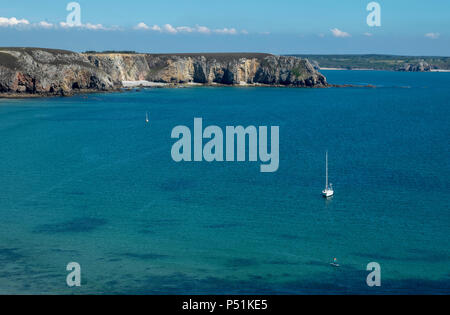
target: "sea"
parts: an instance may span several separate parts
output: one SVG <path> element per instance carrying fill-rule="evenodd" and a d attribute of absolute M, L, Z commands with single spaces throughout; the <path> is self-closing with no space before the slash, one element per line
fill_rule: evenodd
<path fill-rule="evenodd" d="M 119 92 L 36 99 L 0 99 L 0 294 L 420 294 L 450 294 L 450 73 L 410 73 L 375 71 L 322 71 L 330 83 L 376 86 L 335 88 L 215 87 L 154 88 Z M 173 127 L 183 125 L 193 129 L 194 118 L 203 118 L 203 126 L 279 126 L 279 170 L 272 173 L 261 173 L 259 162 L 175 162 L 171 155 Z M 80 265 L 81 286 L 69 286 L 67 265 L 73 261 Z M 336 194 L 328 200 L 320 196 L 325 184 L 325 154 L 328 150 L 329 178 Z M 378 263 L 380 286 L 369 286 L 367 280 L 372 271 L 366 267 L 373 262 Z M 335 257 L 339 267 L 330 264 Z"/>

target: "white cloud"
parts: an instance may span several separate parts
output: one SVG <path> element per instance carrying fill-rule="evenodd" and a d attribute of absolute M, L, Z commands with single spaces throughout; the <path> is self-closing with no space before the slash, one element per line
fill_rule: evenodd
<path fill-rule="evenodd" d="M 154 31 L 157 31 L 161 32 L 162 31 L 161 27 L 157 25 L 153 25 L 150 29 Z"/>
<path fill-rule="evenodd" d="M 437 39 L 441 36 L 440 35 L 439 33 L 435 33 L 431 32 L 426 34 L 425 33 L 425 37 L 432 39 Z"/>
<path fill-rule="evenodd" d="M 229 35 L 244 34 L 250 34 L 245 30 L 239 31 L 235 28 L 211 29 L 205 26 L 197 25 L 192 27 L 190 26 L 174 26 L 170 24 L 166 24 L 162 26 L 156 25 L 150 26 L 143 22 L 141 22 L 132 28 L 135 30 L 148 31 L 153 31 L 170 34 L 189 33 L 210 34 L 212 33 Z M 39 28 L 48 29 L 52 28 L 57 29 L 67 29 L 90 30 L 119 30 L 124 29 L 118 26 L 106 27 L 101 24 L 88 23 L 79 25 L 72 25 L 65 22 L 60 22 L 55 24 L 45 21 L 38 22 L 31 24 L 27 19 L 18 19 L 14 17 L 10 18 L 0 17 L 0 27 L 17 26 L 21 25 L 24 26 L 31 26 L 28 28 Z"/>
<path fill-rule="evenodd" d="M 205 34 L 210 34 L 211 32 L 211 31 L 208 27 L 204 26 L 201 26 L 197 25 L 196 28 L 197 32 Z"/>
<path fill-rule="evenodd" d="M 18 19 L 14 17 L 9 18 L 1 17 L 0 18 L 0 27 L 16 26 L 23 25 L 29 25 L 30 23 L 28 20 L 24 19 Z"/>
<path fill-rule="evenodd" d="M 88 23 L 83 26 L 86 28 L 92 30 L 105 30 L 108 28 L 106 28 L 101 24 L 94 24 Z"/>
<path fill-rule="evenodd" d="M 336 28 L 334 28 L 330 30 L 332 32 L 333 36 L 343 38 L 344 38 L 352 36 L 348 33 L 340 30 Z"/>
<path fill-rule="evenodd" d="M 184 26 L 180 26 L 176 27 L 171 25 L 172 24 L 165 24 L 165 25 L 161 27 L 157 25 L 149 26 L 142 22 L 140 23 L 134 27 L 134 29 L 139 30 L 149 30 L 168 33 L 172 34 L 183 33 L 194 33 L 209 34 L 212 32 L 211 31 L 208 27 L 204 26 L 197 25 L 194 27 Z"/>
<path fill-rule="evenodd" d="M 162 31 L 161 27 L 157 25 L 149 26 L 146 24 L 142 22 L 138 24 L 133 28 L 136 30 L 148 30 L 161 32 Z"/>
<path fill-rule="evenodd" d="M 141 22 L 135 26 L 134 29 L 141 30 L 149 30 L 150 28 L 149 26 L 142 22 Z"/>
<path fill-rule="evenodd" d="M 164 31 L 172 34 L 176 34 L 178 31 L 173 26 L 169 24 L 165 24 L 163 27 L 163 29 Z"/>
<path fill-rule="evenodd" d="M 51 23 L 44 21 L 42 21 L 38 23 L 37 24 L 36 26 L 38 27 L 45 28 L 52 28 L 54 25 Z"/>
<path fill-rule="evenodd" d="M 179 32 L 184 32 L 191 33 L 195 30 L 193 28 L 185 26 L 179 26 L 181 27 L 176 27 L 176 31 Z"/>
<path fill-rule="evenodd" d="M 90 23 L 78 25 L 72 25 L 65 22 L 60 22 L 59 25 L 60 27 L 65 28 L 85 29 L 90 30 L 113 30 L 103 26 L 102 24 L 92 24 Z"/>
<path fill-rule="evenodd" d="M 234 35 L 237 34 L 237 30 L 234 28 L 228 29 L 230 28 L 225 28 L 221 29 L 215 29 L 214 32 L 220 34 Z"/>
<path fill-rule="evenodd" d="M 372 33 L 366 32 L 367 33 L 363 33 L 363 35 L 368 37 L 372 37 L 374 35 Z"/>
<path fill-rule="evenodd" d="M 246 30 L 242 30 L 241 33 L 245 35 L 248 35 L 250 33 Z"/>
<path fill-rule="evenodd" d="M 65 22 L 60 22 L 59 25 L 60 27 L 65 28 L 74 27 Z"/>
<path fill-rule="evenodd" d="M 76 26 L 74 25 L 70 25 L 65 22 L 61 22 L 57 25 L 51 23 L 46 21 L 42 21 L 35 23 L 31 24 L 28 20 L 24 19 L 18 19 L 14 17 L 8 18 L 0 17 L 0 27 L 11 26 L 15 27 L 20 26 L 26 26 L 30 29 L 35 28 L 44 28 L 49 29 L 57 26 L 63 28 L 75 28 L 91 30 L 109 30 L 101 24 L 95 24 L 89 23 Z"/>

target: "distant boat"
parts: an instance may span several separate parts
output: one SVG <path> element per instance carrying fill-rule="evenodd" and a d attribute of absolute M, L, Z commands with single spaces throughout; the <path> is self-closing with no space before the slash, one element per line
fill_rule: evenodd
<path fill-rule="evenodd" d="M 148 124 L 149 123 L 149 119 L 148 112 L 146 114 L 146 123 Z"/>
<path fill-rule="evenodd" d="M 324 198 L 328 198 L 334 195 L 334 191 L 331 183 L 329 185 L 328 180 L 328 150 L 326 153 L 326 183 L 325 188 L 322 192 L 322 194 Z"/>
<path fill-rule="evenodd" d="M 334 258 L 332 263 L 329 264 L 335 267 L 340 267 L 340 266 L 337 262 L 337 258 Z"/>

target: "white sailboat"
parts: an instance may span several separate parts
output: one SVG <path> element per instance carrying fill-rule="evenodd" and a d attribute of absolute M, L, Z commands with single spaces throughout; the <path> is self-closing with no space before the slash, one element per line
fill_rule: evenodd
<path fill-rule="evenodd" d="M 328 150 L 326 153 L 326 183 L 325 188 L 322 192 L 322 194 L 324 198 L 328 198 L 334 195 L 334 191 L 331 183 L 329 185 L 328 180 Z"/>
<path fill-rule="evenodd" d="M 339 263 L 337 262 L 337 258 L 334 258 L 332 263 L 329 264 L 335 267 L 340 267 Z"/>
<path fill-rule="evenodd" d="M 148 112 L 146 112 L 146 123 L 148 124 L 149 123 L 149 119 Z"/>

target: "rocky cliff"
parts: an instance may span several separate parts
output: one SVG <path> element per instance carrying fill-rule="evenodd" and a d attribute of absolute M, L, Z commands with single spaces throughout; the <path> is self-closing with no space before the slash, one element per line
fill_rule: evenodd
<path fill-rule="evenodd" d="M 327 85 L 325 77 L 316 71 L 310 63 L 305 59 L 264 54 L 248 53 L 217 53 L 215 54 L 91 54 L 86 55 L 89 61 L 99 69 L 109 73 L 115 81 L 132 81 L 143 80 L 167 83 L 191 83 L 235 85 L 252 84 L 278 85 L 304 87 L 322 87 Z"/>
<path fill-rule="evenodd" d="M 94 66 L 83 56 L 77 53 L 60 50 L 21 48 L 0 48 L 0 93 L 5 94 L 10 94 L 59 95 L 69 95 L 77 91 L 104 91 L 113 89 L 115 85 L 110 75 Z"/>
<path fill-rule="evenodd" d="M 323 87 L 328 86 L 325 77 L 315 70 L 311 64 L 305 59 L 264 54 L 241 53 L 205 54 L 131 54 L 123 53 L 99 54 L 95 53 L 81 54 L 68 51 L 32 48 L 0 48 L 0 95 L 70 95 L 77 92 L 100 91 L 109 91 L 122 87 L 122 81 L 137 81 L 142 80 L 175 84 L 190 83 L 234 85 L 260 84 L 280 86 L 311 87 Z"/>

